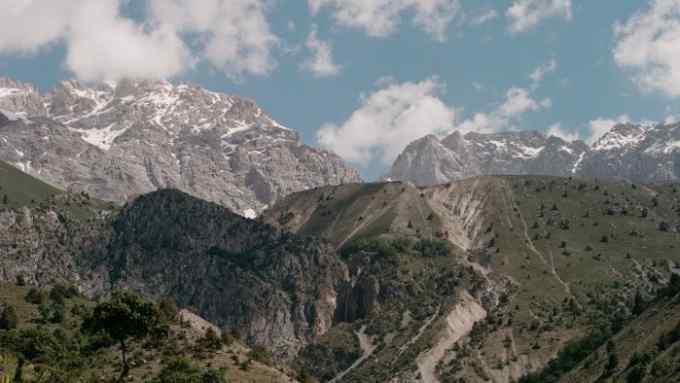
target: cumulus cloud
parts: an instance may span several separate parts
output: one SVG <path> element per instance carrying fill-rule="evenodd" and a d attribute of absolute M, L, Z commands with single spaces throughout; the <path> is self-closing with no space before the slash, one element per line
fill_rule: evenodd
<path fill-rule="evenodd" d="M 624 23 L 617 23 L 614 28 L 617 41 L 613 53 L 615 61 L 620 67 L 631 69 L 635 80 L 641 88 L 660 91 L 674 97 L 680 96 L 680 31 L 680 0 L 653 0 L 649 8 L 634 15 Z"/>
<path fill-rule="evenodd" d="M 586 139 L 586 142 L 591 145 L 595 143 L 598 140 L 616 125 L 618 124 L 631 122 L 630 116 L 626 115 L 620 115 L 614 119 L 602 118 L 598 118 L 589 122 L 589 135 Z"/>
<path fill-rule="evenodd" d="M 572 16 L 572 5 L 571 0 L 514 0 L 512 4 L 505 13 L 510 23 L 509 28 L 511 32 L 516 33 L 525 32 L 534 28 L 541 22 L 549 18 L 560 17 L 566 20 L 571 20 Z"/>
<path fill-rule="evenodd" d="M 207 0 L 198 2 L 186 0 L 150 0 L 148 13 L 144 22 L 138 22 L 121 14 L 121 6 L 126 0 L 72 0 L 64 2 L 49 0 L 14 1 L 0 13 L 0 55 L 17 54 L 31 54 L 59 43 L 66 47 L 65 67 L 77 77 L 85 81 L 116 80 L 124 77 L 145 78 L 167 78 L 179 75 L 200 60 L 205 60 L 229 76 L 235 77 L 246 73 L 260 75 L 265 74 L 275 66 L 270 52 L 277 42 L 267 23 L 264 0 Z"/>
<path fill-rule="evenodd" d="M 571 132 L 563 129 L 560 123 L 556 123 L 551 125 L 545 133 L 549 136 L 554 136 L 562 139 L 568 142 L 572 142 L 579 139 L 579 134 L 576 132 Z"/>
<path fill-rule="evenodd" d="M 537 89 L 547 74 L 554 72 L 557 68 L 557 61 L 553 58 L 546 63 L 536 68 L 529 76 L 532 81 L 532 89 Z"/>
<path fill-rule="evenodd" d="M 272 70 L 275 64 L 272 54 L 272 48 L 277 45 L 279 40 L 271 31 L 266 16 L 267 9 L 265 0 L 205 0 L 201 1 L 183 0 L 150 0 L 150 10 L 153 18 L 158 25 L 174 29 L 187 38 L 193 34 L 200 36 L 192 41 L 200 44 L 200 56 L 230 77 L 236 77 L 246 74 L 263 75 Z"/>
<path fill-rule="evenodd" d="M 306 48 L 311 52 L 311 57 L 303 62 L 302 68 L 311 72 L 313 76 L 318 78 L 335 76 L 339 74 L 341 68 L 334 62 L 331 45 L 328 42 L 320 40 L 317 36 L 317 29 L 316 25 L 313 25 L 305 43 Z"/>
<path fill-rule="evenodd" d="M 308 4 L 311 14 L 315 15 L 323 8 L 331 9 L 336 23 L 346 27 L 363 29 L 367 34 L 377 37 L 384 37 L 393 33 L 400 22 L 404 13 L 413 14 L 413 24 L 430 34 L 436 39 L 442 41 L 446 39 L 446 35 L 449 24 L 460 14 L 461 8 L 459 0 L 308 0 Z"/>
<path fill-rule="evenodd" d="M 455 109 L 446 105 L 438 96 L 444 87 L 435 77 L 419 82 L 391 83 L 367 96 L 362 99 L 360 107 L 343 124 L 326 124 L 316 133 L 320 145 L 337 153 L 347 160 L 364 165 L 376 159 L 385 164 L 390 164 L 411 141 L 430 134 L 439 134 L 449 131 L 453 126 L 455 119 Z"/>
<path fill-rule="evenodd" d="M 525 113 L 542 109 L 550 108 L 553 102 L 549 99 L 537 100 L 533 98 L 528 90 L 523 88 L 513 87 L 506 92 L 504 101 L 492 111 L 487 113 L 478 112 L 458 125 L 457 129 L 464 133 L 470 132 L 489 133 L 514 128 L 513 124 L 521 118 Z"/>

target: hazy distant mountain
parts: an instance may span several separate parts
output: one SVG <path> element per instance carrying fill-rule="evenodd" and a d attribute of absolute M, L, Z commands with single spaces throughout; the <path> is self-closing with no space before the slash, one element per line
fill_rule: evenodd
<path fill-rule="evenodd" d="M 389 175 L 390 179 L 411 181 L 419 185 L 431 185 L 478 175 L 525 175 L 529 174 L 540 175 L 592 177 L 621 177 L 636 182 L 662 182 L 680 179 L 680 124 L 664 125 L 645 124 L 641 125 L 622 124 L 614 127 L 591 146 L 581 141 L 568 142 L 557 137 L 544 135 L 537 132 L 510 132 L 494 134 L 469 133 L 465 135 L 456 132 L 442 139 L 431 135 L 412 142 L 400 155 L 394 163 Z"/>
<path fill-rule="evenodd" d="M 357 171 L 349 167 L 336 155 L 304 145 L 296 132 L 277 123 L 252 101 L 235 96 L 211 92 L 197 86 L 156 81 L 124 81 L 88 87 L 74 81 L 63 82 L 45 95 L 40 95 L 34 86 L 0 78 L 0 112 L 6 118 L 0 118 L 0 158 L 39 178 L 64 188 L 86 191 L 100 199 L 122 201 L 139 194 L 166 187 L 174 187 L 199 197 L 216 202 L 244 215 L 253 216 L 285 194 L 318 186 L 360 181 Z"/>

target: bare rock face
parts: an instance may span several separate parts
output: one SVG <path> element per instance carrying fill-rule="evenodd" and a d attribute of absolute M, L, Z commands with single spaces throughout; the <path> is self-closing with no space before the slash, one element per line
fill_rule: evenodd
<path fill-rule="evenodd" d="M 211 92 L 196 86 L 155 81 L 124 81 L 87 87 L 75 81 L 63 82 L 45 96 L 39 95 L 32 86 L 0 79 L 0 108 L 5 118 L 0 121 L 0 159 L 11 163 L 26 172 L 62 188 L 74 191 L 85 191 L 102 200 L 124 201 L 141 194 L 162 188 L 177 188 L 200 198 L 219 203 L 240 214 L 254 216 L 279 198 L 292 192 L 329 184 L 340 184 L 360 181 L 358 173 L 333 154 L 303 145 L 296 132 L 281 125 L 265 114 L 254 102 L 235 96 Z"/>
<path fill-rule="evenodd" d="M 636 182 L 662 182 L 680 180 L 680 124 L 644 124 L 640 125 L 622 124 L 614 127 L 590 147 L 582 141 L 568 142 L 560 138 L 536 132 L 510 132 L 494 134 L 469 133 L 465 135 L 455 132 L 442 139 L 430 135 L 413 142 L 402 152 L 393 165 L 388 178 L 413 182 L 419 185 L 433 185 L 474 176 L 487 175 L 536 175 L 623 178 Z"/>

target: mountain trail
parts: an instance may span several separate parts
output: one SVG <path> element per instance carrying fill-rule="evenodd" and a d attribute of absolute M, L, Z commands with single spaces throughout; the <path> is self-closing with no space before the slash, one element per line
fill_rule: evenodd
<path fill-rule="evenodd" d="M 348 374 L 356 368 L 360 366 L 363 362 L 369 358 L 377 348 L 377 345 L 374 344 L 369 336 L 365 334 L 366 329 L 367 325 L 363 325 L 359 331 L 355 333 L 359 339 L 360 345 L 363 355 L 354 362 L 351 366 L 329 381 L 329 383 L 335 383 L 340 381 Z"/>

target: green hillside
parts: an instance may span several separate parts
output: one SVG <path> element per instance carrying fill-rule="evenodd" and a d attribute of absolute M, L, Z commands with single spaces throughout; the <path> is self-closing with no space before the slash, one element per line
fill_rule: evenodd
<path fill-rule="evenodd" d="M 0 206 L 17 207 L 31 205 L 35 205 L 45 201 L 56 195 L 60 194 L 61 191 L 25 173 L 5 162 L 0 161 L 0 202 Z"/>
<path fill-rule="evenodd" d="M 0 316 L 0 382 L 115 382 L 121 372 L 121 359 L 119 346 L 104 334 L 89 335 L 84 329 L 84 321 L 91 315 L 96 305 L 108 299 L 96 301 L 85 298 L 71 288 L 58 286 L 49 290 L 43 290 L 8 284 L 0 284 L 0 314 L 11 307 L 17 314 L 18 322 L 8 328 Z M 271 366 L 272 362 L 266 351 L 249 349 L 231 335 L 220 336 L 218 328 L 210 337 L 206 331 L 211 326 L 199 318 L 185 312 L 179 313 L 171 301 L 164 300 L 158 307 L 165 328 L 164 333 L 129 342 L 128 358 L 131 368 L 127 382 L 145 382 L 162 383 L 185 382 L 218 383 L 249 382 L 255 383 L 294 382 L 286 374 Z M 194 376 L 204 375 L 202 380 L 189 380 Z"/>
<path fill-rule="evenodd" d="M 356 250 L 355 244 L 365 244 L 367 238 L 412 238 L 416 240 L 446 240 L 460 250 L 450 253 L 482 274 L 479 288 L 490 290 L 486 295 L 468 287 L 489 312 L 487 319 L 475 323 L 475 329 L 437 360 L 436 374 L 444 381 L 459 382 L 508 381 L 540 369 L 571 341 L 599 331 L 608 339 L 636 316 L 631 310 L 636 293 L 652 300 L 667 283 L 672 269 L 680 264 L 680 193 L 678 185 L 644 186 L 621 181 L 588 180 L 547 177 L 483 177 L 427 188 L 418 188 L 402 183 L 338 186 L 295 194 L 280 202 L 262 217 L 264 221 L 299 233 L 325 236 L 344 249 Z M 426 329 L 432 329 L 428 342 L 435 350 L 442 333 L 434 330 L 446 324 L 443 311 Z M 367 363 L 346 377 L 363 376 L 364 382 L 371 364 Z M 395 275 L 383 278 L 376 274 L 380 291 Z M 428 371 L 414 364 L 416 375 Z"/>

